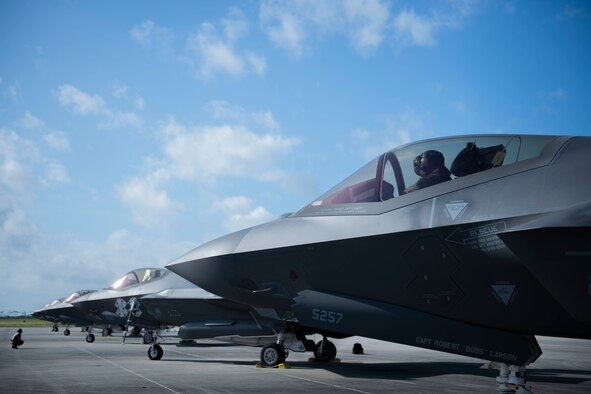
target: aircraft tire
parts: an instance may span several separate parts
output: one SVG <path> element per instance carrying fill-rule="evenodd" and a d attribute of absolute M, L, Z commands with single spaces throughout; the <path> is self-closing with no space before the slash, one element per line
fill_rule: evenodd
<path fill-rule="evenodd" d="M 88 335 L 87 333 L 86 339 L 85 337 L 87 343 L 93 343 L 95 340 L 95 335 L 91 333 L 89 333 Z"/>
<path fill-rule="evenodd" d="M 162 358 L 163 354 L 163 350 L 160 345 L 156 344 L 149 347 L 148 352 L 148 357 L 152 360 L 159 360 Z"/>
<path fill-rule="evenodd" d="M 65 329 L 64 331 L 64 335 L 67 336 L 71 335 L 70 334 L 70 330 L 69 329 Z"/>
<path fill-rule="evenodd" d="M 330 341 L 325 339 L 318 342 L 314 351 L 315 360 L 321 362 L 327 362 L 335 358 L 337 353 L 336 346 Z"/>
<path fill-rule="evenodd" d="M 133 330 L 132 331 L 132 335 L 136 337 L 140 335 L 142 329 L 141 328 L 141 327 L 134 326 Z"/>
<path fill-rule="evenodd" d="M 286 354 L 285 348 L 281 345 L 274 343 L 276 344 L 270 344 L 262 348 L 260 355 L 261 363 L 265 366 L 273 367 L 285 362 Z"/>
<path fill-rule="evenodd" d="M 148 333 L 144 334 L 143 339 L 144 344 L 150 344 L 154 342 L 154 338 L 152 332 L 146 332 Z"/>

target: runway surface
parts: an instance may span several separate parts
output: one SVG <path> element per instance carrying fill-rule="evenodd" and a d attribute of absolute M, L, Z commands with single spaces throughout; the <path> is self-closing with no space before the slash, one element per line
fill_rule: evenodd
<path fill-rule="evenodd" d="M 0 393 L 258 393 L 262 392 L 287 393 L 495 393 L 495 379 L 497 372 L 483 367 L 484 361 L 369 339 L 356 337 L 335 341 L 341 363 L 308 363 L 309 353 L 290 353 L 287 362 L 291 369 L 256 368 L 260 348 L 233 345 L 213 340 L 204 340 L 195 345 L 178 346 L 178 337 L 168 337 L 163 345 L 164 355 L 160 361 L 152 361 L 147 358 L 148 345 L 140 344 L 141 340 L 137 338 L 128 339 L 126 345 L 122 345 L 122 336 L 101 337 L 99 332 L 95 343 L 85 343 L 85 333 L 74 327 L 69 337 L 64 337 L 62 328 L 58 333 L 51 333 L 49 328 L 24 328 L 23 339 L 26 343 L 19 349 L 10 349 L 9 340 L 16 329 L 0 327 L 0 337 L 4 345 L 0 347 Z M 591 393 L 591 341 L 543 337 L 538 339 L 544 354 L 528 368 L 528 383 L 535 393 Z M 364 348 L 364 355 L 352 355 L 352 347 L 358 341 Z"/>

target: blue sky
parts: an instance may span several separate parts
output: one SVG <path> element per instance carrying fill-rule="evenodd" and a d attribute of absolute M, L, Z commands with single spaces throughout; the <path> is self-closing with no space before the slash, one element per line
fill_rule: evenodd
<path fill-rule="evenodd" d="M 192 248 L 215 237 L 301 208 L 378 154 L 401 143 L 439 136 L 479 132 L 590 135 L 591 69 L 591 5 L 585 1 L 228 1 L 4 1 L 0 2 L 0 265 L 4 273 L 0 294 L 0 310 L 32 310 L 80 288 L 102 288 L 127 271 L 142 266 L 162 266 Z"/>

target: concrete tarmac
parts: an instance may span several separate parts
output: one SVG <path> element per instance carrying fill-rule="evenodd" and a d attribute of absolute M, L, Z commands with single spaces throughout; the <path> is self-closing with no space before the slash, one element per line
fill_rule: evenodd
<path fill-rule="evenodd" d="M 334 341 L 341 363 L 319 363 L 307 362 L 311 354 L 291 352 L 287 360 L 288 369 L 270 368 L 257 368 L 260 348 L 234 345 L 212 340 L 200 340 L 196 345 L 179 346 L 177 337 L 167 337 L 163 344 L 164 356 L 160 361 L 152 361 L 147 358 L 148 345 L 142 345 L 139 338 L 131 338 L 122 346 L 122 336 L 101 337 L 99 331 L 95 343 L 85 343 L 85 333 L 74 327 L 69 337 L 63 336 L 63 327 L 56 333 L 50 332 L 50 328 L 24 328 L 23 334 L 24 346 L 13 350 L 8 343 L 16 329 L 0 327 L 0 340 L 5 345 L 0 346 L 0 393 L 261 393 L 461 393 L 495 393 L 497 371 L 485 368 L 485 361 L 364 338 L 356 337 Z M 591 341 L 543 337 L 538 339 L 544 354 L 528 368 L 528 382 L 536 393 L 591 393 Z M 358 341 L 364 348 L 364 355 L 352 355 L 352 347 Z"/>

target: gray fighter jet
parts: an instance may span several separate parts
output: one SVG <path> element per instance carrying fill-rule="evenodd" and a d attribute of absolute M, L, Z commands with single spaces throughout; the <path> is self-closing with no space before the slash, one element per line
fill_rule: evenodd
<path fill-rule="evenodd" d="M 159 292 L 163 290 L 196 287 L 193 284 L 164 268 L 140 268 L 127 273 L 105 289 L 85 295 L 77 299 L 72 303 L 84 317 L 94 323 L 86 338 L 87 342 L 94 342 L 95 337 L 92 331 L 94 325 L 119 326 L 126 329 L 131 322 L 134 326 L 133 335 L 139 335 L 143 327 L 155 330 L 159 328 L 158 322 L 150 316 L 142 307 L 139 298 L 146 295 Z M 145 343 L 152 343 L 153 333 L 147 332 L 144 339 Z"/>
<path fill-rule="evenodd" d="M 139 301 L 142 307 L 159 326 L 178 326 L 178 336 L 184 340 L 191 340 L 207 338 L 227 337 L 231 342 L 248 344 L 253 342 L 258 346 L 260 337 L 268 341 L 276 341 L 274 331 L 268 328 L 263 328 L 260 323 L 265 324 L 263 319 L 255 314 L 251 307 L 243 304 L 221 298 L 198 287 L 170 289 L 141 297 Z M 159 348 L 149 355 L 151 359 L 159 359 L 162 355 Z"/>
<path fill-rule="evenodd" d="M 77 309 L 71 304 L 75 300 L 84 295 L 94 292 L 96 290 L 80 290 L 73 293 L 68 297 L 64 299 L 56 299 L 51 303 L 40 309 L 32 312 L 32 316 L 43 320 L 49 321 L 54 323 L 51 331 L 58 332 L 58 323 L 65 324 L 64 335 L 69 337 L 70 333 L 69 327 L 73 325 L 75 326 L 88 327 L 92 325 L 92 321 L 87 318 Z"/>
<path fill-rule="evenodd" d="M 120 326 L 126 329 L 133 323 L 135 335 L 139 335 L 142 327 L 148 330 L 143 337 L 144 342 L 151 345 L 148 351 L 149 359 L 158 360 L 163 356 L 162 347 L 157 343 L 161 340 L 160 331 L 168 326 L 180 326 L 179 335 L 182 339 L 212 338 L 221 335 L 235 334 L 240 335 L 273 335 L 272 331 L 260 328 L 250 312 L 251 308 L 235 302 L 222 299 L 197 287 L 183 278 L 164 268 L 141 268 L 129 272 L 114 282 L 109 288 L 82 296 L 72 302 L 85 318 L 94 322 L 86 338 L 87 342 L 93 342 L 95 337 L 92 331 L 94 325 Z"/>
<path fill-rule="evenodd" d="M 591 339 L 591 137 L 515 135 L 470 135 L 415 142 L 386 152 L 299 211 L 259 226 L 242 230 L 201 245 L 166 267 L 208 291 L 252 306 L 285 323 L 282 330 L 295 333 L 318 332 L 328 336 L 358 335 L 493 361 L 501 371 L 497 381 L 499 390 L 525 390 L 525 368 L 542 354 L 534 335 L 582 338 Z M 261 362 L 278 363 L 286 357 L 281 342 L 262 349 Z M 325 338 L 316 347 L 316 352 L 329 358 L 336 355 L 335 347 Z"/>

